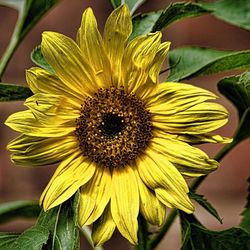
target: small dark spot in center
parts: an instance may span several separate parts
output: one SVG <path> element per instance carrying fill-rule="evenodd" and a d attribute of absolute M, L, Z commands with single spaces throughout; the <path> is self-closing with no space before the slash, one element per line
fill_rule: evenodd
<path fill-rule="evenodd" d="M 125 126 L 123 121 L 123 117 L 119 116 L 116 114 L 110 113 L 108 113 L 103 116 L 102 121 L 100 128 L 105 136 L 112 137 L 116 135 L 123 130 L 124 126 Z"/>

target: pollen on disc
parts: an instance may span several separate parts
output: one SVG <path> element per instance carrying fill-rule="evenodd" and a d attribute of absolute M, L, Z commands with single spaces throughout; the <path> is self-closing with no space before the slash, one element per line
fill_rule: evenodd
<path fill-rule="evenodd" d="M 75 132 L 78 138 L 82 154 L 100 165 L 111 168 L 119 167 L 123 167 L 133 160 L 146 149 L 152 136 L 152 125 L 150 119 L 150 114 L 140 99 L 134 94 L 127 94 L 122 87 L 118 89 L 113 87 L 108 89 L 99 89 L 93 96 L 86 99 L 82 106 L 80 115 L 76 120 L 76 130 Z"/>

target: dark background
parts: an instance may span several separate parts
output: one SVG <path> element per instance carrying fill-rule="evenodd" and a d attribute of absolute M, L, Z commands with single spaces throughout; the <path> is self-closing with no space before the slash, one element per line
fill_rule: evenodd
<path fill-rule="evenodd" d="M 249 174 L 249 162 L 250 158 L 249 151 L 250 141 L 244 141 L 223 159 L 220 169 L 210 175 L 201 187 L 199 193 L 204 194 L 214 205 L 223 219 L 222 225 L 197 205 L 197 216 L 211 229 L 221 229 L 237 225 L 241 219 L 240 214 L 244 206 L 247 193 L 247 184 L 246 180 Z M 108 0 L 64 0 L 55 6 L 34 28 L 23 41 L 12 58 L 4 75 L 2 81 L 12 83 L 25 84 L 25 70 L 33 65 L 30 59 L 30 54 L 33 48 L 41 43 L 41 32 L 46 31 L 56 31 L 74 38 L 81 21 L 81 15 L 86 7 L 92 7 L 99 23 L 99 29 L 103 29 L 105 21 L 112 9 L 111 5 Z M 52 166 L 40 168 L 28 168 L 14 166 L 10 160 L 9 154 L 6 150 L 7 143 L 18 135 L 3 124 L 7 117 L 14 112 L 25 109 L 22 102 L 0 103 L 0 202 L 13 200 L 38 199 L 49 180 L 56 166 Z M 222 22 L 209 15 L 180 21 L 164 31 L 163 41 L 167 40 L 172 42 L 172 48 L 187 45 L 207 46 L 214 48 L 230 50 L 238 50 L 249 49 L 250 41 L 249 32 Z M 10 39 L 17 17 L 17 12 L 12 9 L 0 6 L 0 55 L 2 55 Z M 231 113 L 229 123 L 217 132 L 225 136 L 232 136 L 235 130 L 238 118 L 235 108 L 223 97 L 218 101 L 224 104 Z M 216 84 L 222 77 L 236 72 L 229 72 L 213 76 L 196 78 L 190 82 L 196 85 L 217 92 Z M 163 240 L 158 249 L 162 250 L 167 248 L 172 250 L 179 249 L 179 224 L 176 223 L 167 237 Z M 21 231 L 35 221 L 20 220 L 0 225 L 0 231 Z M 165 8 L 171 2 L 166 0 L 149 0 L 138 10 L 144 12 Z M 129 249 L 128 243 L 117 234 L 107 244 L 105 249 Z M 212 157 L 217 153 L 221 145 L 206 145 L 201 147 Z M 89 248 L 83 243 L 84 249 Z"/>

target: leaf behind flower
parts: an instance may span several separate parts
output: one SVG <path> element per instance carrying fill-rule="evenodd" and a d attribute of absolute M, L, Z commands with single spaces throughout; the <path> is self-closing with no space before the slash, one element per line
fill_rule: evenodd
<path fill-rule="evenodd" d="M 206 228 L 192 215 L 185 214 L 184 212 L 180 212 L 181 223 L 182 229 L 182 245 L 181 249 L 184 250 L 198 250 L 196 249 L 203 250 L 232 250 L 239 249 L 250 250 L 250 235 L 245 231 L 240 228 L 230 228 L 225 230 L 219 231 L 213 231 Z"/>
<path fill-rule="evenodd" d="M 248 69 L 250 66 L 250 50 L 242 51 L 224 51 L 201 47 L 182 47 L 170 51 L 169 56 L 169 61 L 171 69 L 170 75 L 168 77 L 167 81 L 179 81 L 184 79 L 188 79 L 194 77 L 208 75 L 230 70 L 237 69 Z"/>
<path fill-rule="evenodd" d="M 27 87 L 26 86 L 16 85 L 8 83 L 0 83 L 0 100 L 1 102 L 6 101 L 13 101 L 24 100 L 30 96 L 32 95 L 32 94 L 31 90 Z"/>

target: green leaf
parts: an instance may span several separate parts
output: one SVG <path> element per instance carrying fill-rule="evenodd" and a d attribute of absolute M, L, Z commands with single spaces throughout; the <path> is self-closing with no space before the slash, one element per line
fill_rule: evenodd
<path fill-rule="evenodd" d="M 78 250 L 80 247 L 79 243 L 78 220 L 79 193 L 77 192 L 75 196 L 62 204 L 45 212 L 41 211 L 38 219 L 36 225 L 33 226 L 26 230 L 20 235 L 7 233 L 8 234 L 0 233 L 0 249 L 17 250 L 39 250 L 44 249 L 63 250 L 67 249 L 72 250 Z"/>
<path fill-rule="evenodd" d="M 197 4 L 193 3 L 173 3 L 168 6 L 165 10 L 161 10 L 156 12 L 151 12 L 143 14 L 138 15 L 133 18 L 133 31 L 130 39 L 132 39 L 139 35 L 148 34 L 146 33 L 159 31 L 167 27 L 175 22 L 185 18 L 186 18 L 199 16 L 210 12 L 201 7 Z"/>
<path fill-rule="evenodd" d="M 38 225 L 34 225 L 36 226 L 31 227 L 23 232 L 15 241 L 11 246 L 9 249 L 14 250 L 41 250 L 44 244 L 48 241 L 49 235 L 49 230 L 45 227 Z"/>
<path fill-rule="evenodd" d="M 244 113 L 241 118 L 240 123 L 234 137 L 234 140 L 235 144 L 239 142 L 249 138 L 250 136 L 250 129 L 249 131 L 250 123 L 250 106 Z"/>
<path fill-rule="evenodd" d="M 156 12 L 152 12 L 138 15 L 133 18 L 133 31 L 130 37 L 131 40 L 140 35 L 143 35 L 152 32 L 154 25 L 159 18 L 162 12 L 163 11 L 160 11 Z"/>
<path fill-rule="evenodd" d="M 21 234 L 15 233 L 10 233 L 0 232 L 0 249 L 3 250 L 10 250 L 11 248 L 11 246 L 19 236 Z"/>
<path fill-rule="evenodd" d="M 37 224 L 47 228 L 50 232 L 51 236 L 49 237 L 52 239 L 50 243 L 51 245 L 51 249 L 59 250 L 66 249 L 74 250 L 79 249 L 79 242 L 78 219 L 78 212 L 79 198 L 79 194 L 77 193 L 74 198 L 71 199 L 60 205 L 45 212 L 42 211 L 38 219 Z"/>
<path fill-rule="evenodd" d="M 50 10 L 59 0 L 38 0 L 40 1 L 32 0 L 27 0 L 24 2 L 26 2 L 25 6 L 27 13 L 26 15 L 22 26 L 21 35 L 22 36 L 26 35 L 29 30 L 40 20 L 42 16 Z"/>
<path fill-rule="evenodd" d="M 218 86 L 219 91 L 224 95 L 235 105 L 237 109 L 239 114 L 240 122 L 236 132 L 234 136 L 234 144 L 236 144 L 243 140 L 244 140 L 250 137 L 250 132 L 249 128 L 250 124 L 250 72 L 244 72 L 243 74 L 236 76 L 227 77 L 219 81 Z"/>
<path fill-rule="evenodd" d="M 131 15 L 145 2 L 147 1 L 145 0 L 110 0 L 113 7 L 116 8 L 125 3 L 127 4 L 130 10 Z"/>
<path fill-rule="evenodd" d="M 215 208 L 205 199 L 203 195 L 200 195 L 194 192 L 193 193 L 190 189 L 189 196 L 190 198 L 194 200 L 198 203 L 206 210 L 212 215 L 221 223 L 222 223 L 222 220 L 219 215 Z"/>
<path fill-rule="evenodd" d="M 250 72 L 244 72 L 244 73 L 240 75 L 227 77 L 219 81 L 218 86 L 219 91 L 231 101 L 237 108 L 239 113 L 239 115 L 240 119 L 246 110 L 246 109 L 250 107 Z"/>
<path fill-rule="evenodd" d="M 0 101 L 9 101 L 24 100 L 30 96 L 32 95 L 32 93 L 30 89 L 28 87 L 17 85 L 5 83 L 0 83 Z"/>
<path fill-rule="evenodd" d="M 218 0 L 220 1 L 210 2 L 203 2 L 202 1 L 201 6 L 209 11 L 212 11 L 212 14 L 218 18 L 224 21 L 240 27 L 245 29 L 250 30 L 250 1 L 248 0 Z"/>
<path fill-rule="evenodd" d="M 203 250 L 232 250 L 239 249 L 250 250 L 250 235 L 245 231 L 239 228 L 232 228 L 221 231 L 215 231 L 209 230 L 202 226 L 193 215 L 189 215 L 182 212 L 180 212 L 181 221 L 182 229 L 182 250 L 198 250 L 196 249 Z"/>
<path fill-rule="evenodd" d="M 39 214 L 41 209 L 37 202 L 31 201 L 12 201 L 14 202 L 9 202 L 0 204 L 0 223 L 2 223 L 6 221 L 20 217 L 30 218 L 37 217 Z"/>
<path fill-rule="evenodd" d="M 0 5 L 5 5 L 16 9 L 19 11 L 19 15 L 18 20 L 16 24 L 17 37 L 15 37 L 19 40 L 22 39 L 33 26 L 39 21 L 42 16 L 56 4 L 59 0 L 38 0 L 40 1 L 32 0 L 17 0 L 19 1 L 0 0 Z"/>
<path fill-rule="evenodd" d="M 181 19 L 192 17 L 194 17 L 209 13 L 210 12 L 206 10 L 199 5 L 194 3 L 173 3 L 175 4 L 170 4 L 162 13 L 159 18 L 155 23 L 152 29 L 152 32 L 159 31 L 165 28 L 171 24 Z"/>
<path fill-rule="evenodd" d="M 47 63 L 44 57 L 43 57 L 40 45 L 36 47 L 31 53 L 31 60 L 37 65 L 52 73 L 55 73 L 51 66 Z"/>
<path fill-rule="evenodd" d="M 11 40 L 6 51 L 3 56 L 0 63 L 0 77 L 2 76 L 5 69 L 9 61 L 15 50 L 19 44 L 25 36 L 34 26 L 38 22 L 42 16 L 50 10 L 59 0 L 38 0 L 40 1 L 32 0 L 17 0 L 19 1 L 0 0 L 0 5 L 6 5 L 18 9 L 19 13 L 18 19 L 16 24 L 15 29 L 12 35 Z"/>
<path fill-rule="evenodd" d="M 250 176 L 248 179 L 249 186 L 248 191 L 247 203 L 245 207 L 245 210 L 240 214 L 244 217 L 243 218 L 240 224 L 240 227 L 247 231 L 249 234 L 250 232 Z"/>
<path fill-rule="evenodd" d="M 246 51 L 224 51 L 216 50 L 208 48 L 194 47 L 184 47 L 172 50 L 169 54 L 169 59 L 170 67 L 172 68 L 167 80 L 170 81 L 181 81 L 179 80 L 200 76 L 207 75 L 229 70 L 236 69 L 248 69 L 250 66 L 250 50 Z"/>

